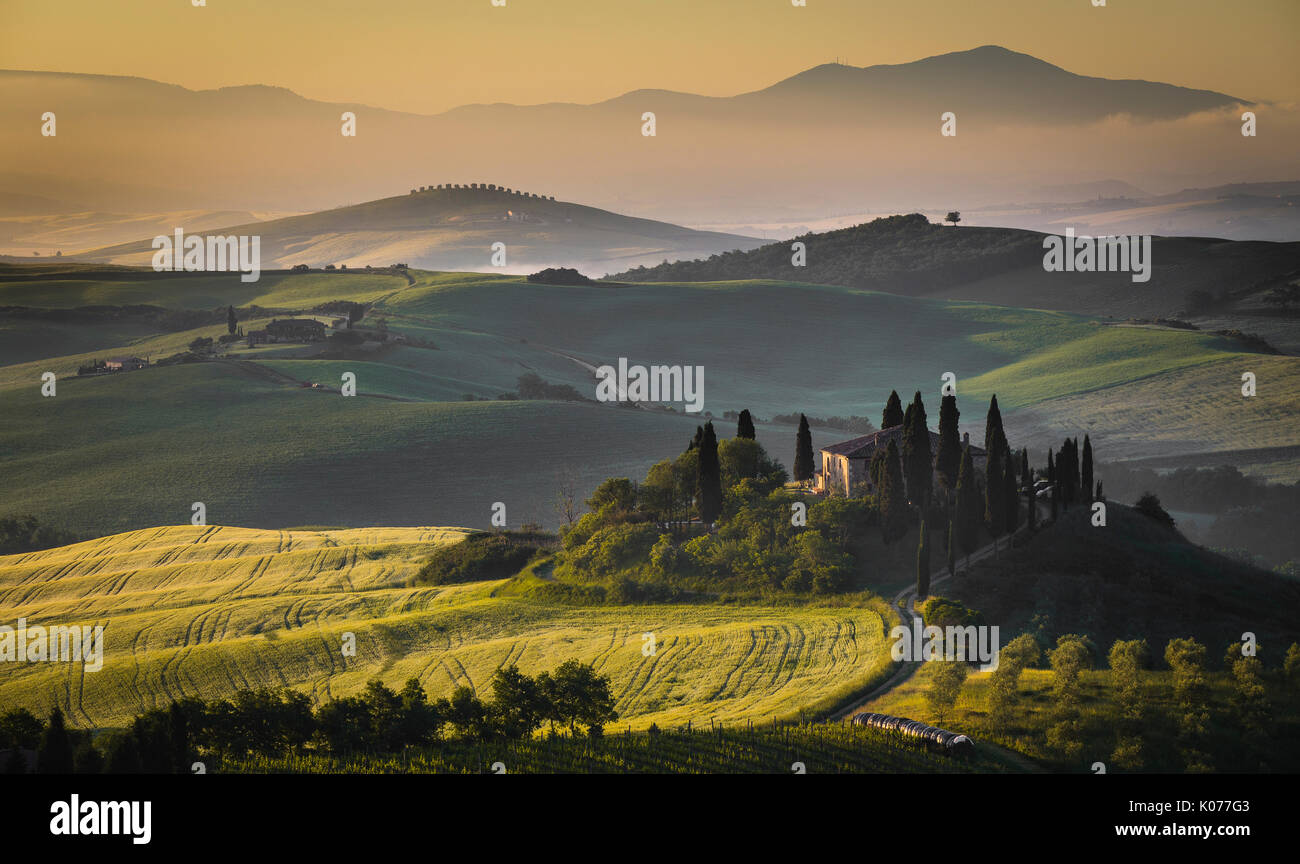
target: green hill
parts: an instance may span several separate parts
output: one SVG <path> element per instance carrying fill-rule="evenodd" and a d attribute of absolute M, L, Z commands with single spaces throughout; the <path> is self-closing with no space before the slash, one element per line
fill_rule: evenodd
<path fill-rule="evenodd" d="M 610 679 L 622 728 L 786 718 L 876 680 L 889 662 L 881 608 L 737 605 L 571 606 L 500 591 L 503 581 L 443 587 L 405 587 L 431 549 L 463 537 L 464 529 L 417 528 L 263 531 L 213 525 L 159 527 L 34 553 L 0 557 L 0 620 L 38 625 L 105 625 L 102 669 L 86 670 L 72 662 L 0 663 L 0 702 L 46 714 L 54 701 L 80 726 L 121 725 L 137 713 L 188 694 L 214 699 L 244 688 L 290 686 L 319 700 L 356 693 L 374 676 L 396 687 L 416 676 L 431 695 L 446 695 L 460 683 L 485 689 L 496 669 L 510 663 L 533 675 L 573 657 L 593 664 Z M 343 657 L 341 647 L 348 632 L 356 637 L 356 657 Z M 654 653 L 643 653 L 643 633 L 655 633 Z"/>

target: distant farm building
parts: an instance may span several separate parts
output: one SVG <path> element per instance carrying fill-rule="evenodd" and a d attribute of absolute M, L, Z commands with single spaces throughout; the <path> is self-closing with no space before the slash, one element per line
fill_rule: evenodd
<path fill-rule="evenodd" d="M 876 491 L 870 475 L 870 464 L 877 451 L 885 451 L 892 439 L 901 459 L 904 426 L 900 425 L 821 448 L 821 471 L 815 476 L 814 489 L 819 492 L 833 492 L 850 496 L 859 488 L 871 494 Z M 984 472 L 987 454 L 982 448 L 971 446 L 972 461 L 977 472 Z M 937 456 L 939 448 L 939 434 L 929 430 L 932 459 Z M 969 434 L 963 436 L 963 447 L 969 444 Z"/>
<path fill-rule="evenodd" d="M 129 357 L 116 357 L 108 358 L 105 362 L 105 368 L 109 371 L 130 371 L 146 367 L 149 361 L 138 357 L 131 356 Z"/>
<path fill-rule="evenodd" d="M 311 342 L 320 341 L 325 338 L 326 329 L 323 323 L 314 319 L 295 319 L 272 320 L 265 329 L 266 341 L 275 343 L 286 342 Z"/>

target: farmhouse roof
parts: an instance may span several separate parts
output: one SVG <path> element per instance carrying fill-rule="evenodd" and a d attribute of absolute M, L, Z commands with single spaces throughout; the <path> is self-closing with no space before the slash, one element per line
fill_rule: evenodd
<path fill-rule="evenodd" d="M 888 446 L 889 441 L 893 440 L 900 453 L 902 448 L 904 427 L 900 424 L 865 436 L 861 436 L 821 448 L 821 452 L 853 459 L 861 458 L 866 459 L 870 458 L 878 448 L 884 448 Z M 937 452 L 939 440 L 938 432 L 927 430 L 930 437 L 931 452 Z M 984 449 L 971 445 L 972 456 L 984 454 Z"/>

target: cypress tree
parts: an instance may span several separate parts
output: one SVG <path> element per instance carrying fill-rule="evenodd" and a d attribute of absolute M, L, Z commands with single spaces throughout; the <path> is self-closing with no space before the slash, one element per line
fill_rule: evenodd
<path fill-rule="evenodd" d="M 1051 448 L 1049 448 L 1047 463 L 1047 481 L 1054 486 L 1056 481 L 1056 474 L 1053 456 L 1053 452 Z"/>
<path fill-rule="evenodd" d="M 227 323 L 229 335 L 234 335 L 237 328 L 237 321 L 233 305 L 229 305 L 228 308 L 228 312 Z"/>
<path fill-rule="evenodd" d="M 930 552 L 927 540 L 927 523 L 923 517 L 920 522 L 916 570 L 917 574 L 917 596 L 918 600 L 928 597 L 930 584 Z"/>
<path fill-rule="evenodd" d="M 701 441 L 698 465 L 698 508 L 701 521 L 705 523 L 713 523 L 719 516 L 722 504 L 721 471 L 718 453 L 717 438 L 710 420 L 704 427 L 703 437 Z"/>
<path fill-rule="evenodd" d="M 961 443 L 958 424 L 960 414 L 954 395 L 946 395 L 942 397 L 938 429 L 939 434 L 938 451 L 935 462 L 936 470 L 940 483 L 950 494 L 955 491 L 961 460 Z"/>
<path fill-rule="evenodd" d="M 948 572 L 950 577 L 955 577 L 956 567 L 956 540 L 954 526 L 954 522 L 951 518 L 948 523 L 947 534 L 947 564 Z"/>
<path fill-rule="evenodd" d="M 882 470 L 882 480 L 880 496 L 880 517 L 883 541 L 888 544 L 904 535 L 907 528 L 907 513 L 904 484 L 899 454 L 895 443 L 891 438 L 886 449 L 885 463 Z"/>
<path fill-rule="evenodd" d="M 1028 460 L 1027 452 L 1027 448 L 1022 448 L 1021 453 L 1021 468 L 1020 470 L 1022 487 L 1028 490 L 1032 490 L 1033 484 L 1033 479 Z"/>
<path fill-rule="evenodd" d="M 1086 503 L 1090 504 L 1093 499 L 1094 482 L 1093 477 L 1093 451 L 1089 436 L 1085 433 L 1082 452 L 1081 477 L 1081 490 Z"/>
<path fill-rule="evenodd" d="M 1004 531 L 1006 509 L 1004 499 L 1005 482 L 1004 455 L 1005 447 L 999 447 L 989 453 L 986 470 L 984 521 L 994 541 L 995 556 L 997 552 L 997 542 Z"/>
<path fill-rule="evenodd" d="M 882 420 L 881 429 L 888 429 L 902 424 L 904 420 L 904 413 L 901 405 L 901 401 L 896 391 L 891 391 L 882 416 Z"/>
<path fill-rule="evenodd" d="M 903 462 L 906 474 L 907 495 L 913 506 L 924 508 L 928 503 L 931 492 L 933 459 L 932 459 L 927 417 L 920 392 L 918 390 L 907 410 L 903 438 Z"/>
<path fill-rule="evenodd" d="M 959 542 L 966 558 L 978 547 L 981 503 L 970 447 L 966 446 L 963 450 L 961 465 L 958 473 L 956 519 Z"/>
<path fill-rule="evenodd" d="M 1011 537 L 1019 526 L 1019 499 L 1020 491 L 1017 483 L 1014 458 L 1009 448 L 1006 452 L 1006 465 L 1004 494 L 1006 532 Z"/>
<path fill-rule="evenodd" d="M 61 709 L 55 705 L 40 741 L 37 756 L 37 773 L 46 774 L 71 774 L 73 770 L 73 751 Z"/>
<path fill-rule="evenodd" d="M 1031 533 L 1036 529 L 1036 521 L 1037 497 L 1032 487 L 1027 490 L 1027 523 Z"/>
<path fill-rule="evenodd" d="M 737 427 L 737 437 L 742 439 L 755 440 L 756 436 L 755 427 L 749 409 L 744 409 L 740 414 Z"/>
<path fill-rule="evenodd" d="M 796 441 L 796 452 L 794 460 L 794 479 L 799 482 L 803 482 L 813 479 L 813 454 L 811 432 L 805 415 L 801 414 Z"/>
<path fill-rule="evenodd" d="M 1002 419 L 995 393 L 991 398 L 990 405 L 986 417 L 986 428 L 984 446 L 985 452 L 991 457 L 995 450 L 1000 449 L 1000 445 L 994 446 L 995 440 L 999 435 L 1005 442 L 1005 434 L 1003 430 Z"/>

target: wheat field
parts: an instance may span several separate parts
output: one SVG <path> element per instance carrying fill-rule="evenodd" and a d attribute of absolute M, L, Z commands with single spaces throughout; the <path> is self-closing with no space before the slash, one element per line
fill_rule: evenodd
<path fill-rule="evenodd" d="M 103 666 L 95 672 L 76 662 L 0 662 L 0 708 L 25 707 L 42 714 L 58 703 L 76 726 L 121 726 L 136 713 L 188 695 L 213 699 L 247 688 L 289 686 L 321 700 L 357 692 L 376 676 L 395 688 L 413 676 L 435 697 L 465 683 L 488 697 L 494 670 L 512 662 L 531 675 L 577 657 L 610 677 L 622 728 L 786 718 L 876 680 L 890 665 L 881 606 L 775 607 L 709 604 L 633 606 L 567 606 L 501 593 L 502 581 L 443 587 L 405 587 L 421 561 L 435 546 L 460 539 L 463 528 L 386 528 L 259 530 L 221 526 L 168 526 L 126 533 L 40 552 L 0 557 L 0 624 L 105 626 Z M 355 656 L 343 656 L 346 633 L 355 637 Z M 654 651 L 644 650 L 646 633 L 654 633 Z"/>

